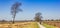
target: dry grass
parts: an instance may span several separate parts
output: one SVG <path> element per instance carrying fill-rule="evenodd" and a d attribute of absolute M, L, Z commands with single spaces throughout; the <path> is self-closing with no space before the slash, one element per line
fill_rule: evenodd
<path fill-rule="evenodd" d="M 11 24 L 13 23 L 9 24 L 0 24 L 0 28 L 39 28 L 39 27 L 36 22 L 17 22 L 19 23 Z"/>
<path fill-rule="evenodd" d="M 55 26 L 59 28 L 60 28 L 60 21 L 46 21 L 43 23 L 45 23 L 49 25 Z"/>

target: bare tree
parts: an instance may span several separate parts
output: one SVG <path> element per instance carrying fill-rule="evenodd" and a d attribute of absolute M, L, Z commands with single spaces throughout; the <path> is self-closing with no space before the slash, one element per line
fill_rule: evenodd
<path fill-rule="evenodd" d="M 13 24 L 15 19 L 17 13 L 20 11 L 22 11 L 20 8 L 19 10 L 19 6 L 21 6 L 21 3 L 16 2 L 16 3 L 12 5 L 11 9 L 11 13 L 13 18 Z"/>
<path fill-rule="evenodd" d="M 40 25 L 42 20 L 41 19 L 42 17 L 40 12 L 39 12 L 35 14 L 35 21 L 40 22 Z"/>

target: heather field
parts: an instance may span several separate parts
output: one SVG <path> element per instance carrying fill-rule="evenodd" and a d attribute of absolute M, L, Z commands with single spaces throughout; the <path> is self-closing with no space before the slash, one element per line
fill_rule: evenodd
<path fill-rule="evenodd" d="M 47 28 L 58 28 L 58 27 L 46 24 L 43 24 L 43 26 L 45 26 Z"/>
<path fill-rule="evenodd" d="M 44 21 L 44 23 L 48 25 L 53 26 L 60 28 L 60 21 Z"/>
<path fill-rule="evenodd" d="M 10 23 L 1 23 L 0 21 L 0 28 L 42 28 L 43 25 L 45 28 L 59 28 L 57 26 L 49 25 L 49 23 L 46 23 L 40 24 L 40 27 L 39 24 L 36 22 L 15 22 L 14 24 Z M 42 26 L 41 27 L 41 25 L 42 25 Z"/>
<path fill-rule="evenodd" d="M 35 22 L 23 22 L 19 23 L 20 22 L 13 24 L 5 24 L 7 23 L 3 24 L 0 24 L 0 28 L 39 28 L 38 24 Z"/>

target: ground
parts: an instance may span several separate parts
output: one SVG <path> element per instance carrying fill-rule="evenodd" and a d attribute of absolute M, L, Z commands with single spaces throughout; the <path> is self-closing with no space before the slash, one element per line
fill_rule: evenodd
<path fill-rule="evenodd" d="M 0 28 L 39 28 L 39 27 L 36 22 L 22 22 L 24 23 L 20 23 L 10 24 L 0 24 Z"/>
<path fill-rule="evenodd" d="M 52 26 L 56 26 L 56 27 L 60 28 L 60 21 L 44 21 L 44 23 Z"/>
<path fill-rule="evenodd" d="M 58 27 L 50 25 L 44 24 L 42 25 L 45 26 L 47 28 L 58 28 Z"/>
<path fill-rule="evenodd" d="M 0 23 L 0 28 L 44 28 L 42 27 L 49 28 L 58 28 L 56 26 L 50 25 L 46 23 L 41 24 L 38 22 L 15 22 L 14 24 L 10 23 L 3 22 L 5 23 L 1 24 L 3 23 Z"/>

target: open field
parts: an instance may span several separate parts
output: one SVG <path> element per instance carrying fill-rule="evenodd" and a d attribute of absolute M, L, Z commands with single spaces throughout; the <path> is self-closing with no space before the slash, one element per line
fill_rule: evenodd
<path fill-rule="evenodd" d="M 60 21 L 45 21 L 43 22 L 49 25 L 54 26 L 55 26 L 59 28 L 60 28 Z"/>
<path fill-rule="evenodd" d="M 36 22 L 17 22 L 19 23 L 11 24 L 13 23 L 9 24 L 4 23 L 6 24 L 0 24 L 0 28 L 39 28 L 39 27 Z"/>
<path fill-rule="evenodd" d="M 51 25 L 43 24 L 43 26 L 45 26 L 47 28 L 59 28 Z"/>
<path fill-rule="evenodd" d="M 31 21 L 29 22 L 15 22 L 13 25 L 12 22 L 0 22 L 0 28 L 39 28 L 40 26 L 36 23 L 38 22 Z M 52 21 L 45 21 L 42 25 L 47 28 L 58 28 L 58 26 L 54 26 L 54 22 Z M 57 22 L 56 21 L 56 23 L 57 23 Z M 55 23 L 55 25 L 56 25 L 56 24 Z"/>

